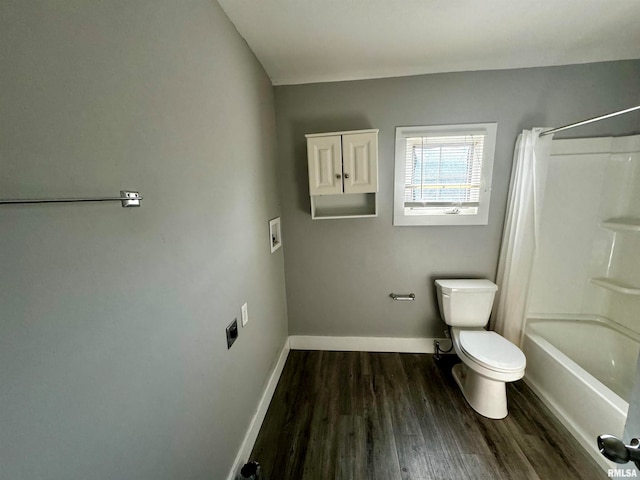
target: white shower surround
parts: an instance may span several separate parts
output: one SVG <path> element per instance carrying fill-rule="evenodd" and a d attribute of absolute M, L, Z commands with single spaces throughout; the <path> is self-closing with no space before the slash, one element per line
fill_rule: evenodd
<path fill-rule="evenodd" d="M 632 226 L 640 222 L 640 135 L 631 136 L 565 140 L 554 140 L 549 164 L 541 226 L 541 240 L 536 256 L 531 283 L 526 327 L 522 347 L 527 357 L 525 380 L 598 463 L 605 469 L 616 467 L 600 454 L 596 445 L 596 436 L 607 432 L 622 438 L 629 408 L 631 392 L 634 386 L 640 341 L 640 295 L 628 294 L 640 288 L 640 231 L 623 224 L 630 221 Z M 631 286 L 627 293 L 606 288 L 608 282 Z M 620 229 L 620 219 L 625 228 Z"/>
<path fill-rule="evenodd" d="M 554 140 L 549 161 L 541 223 L 541 233 L 532 275 L 529 295 L 528 316 L 540 314 L 593 314 L 605 317 L 640 333 L 640 323 L 637 318 L 638 296 L 616 294 L 592 282 L 593 278 L 608 278 L 632 286 L 640 286 L 640 234 L 611 231 L 606 225 L 607 220 L 625 217 L 640 219 L 640 135 L 622 137 L 605 137 L 584 139 Z"/>

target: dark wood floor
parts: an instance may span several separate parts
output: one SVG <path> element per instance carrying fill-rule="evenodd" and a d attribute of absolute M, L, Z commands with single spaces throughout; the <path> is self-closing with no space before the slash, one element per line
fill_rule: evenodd
<path fill-rule="evenodd" d="M 505 479 L 575 480 L 606 479 L 606 475 L 585 452 L 522 381 L 508 386 L 509 416 L 503 420 L 489 420 L 475 413 L 467 404 L 450 374 L 453 355 L 436 364 L 432 355 L 410 354 L 347 352 L 291 351 L 250 458 L 261 463 L 264 478 L 268 480 L 378 479 L 382 480 Z"/>

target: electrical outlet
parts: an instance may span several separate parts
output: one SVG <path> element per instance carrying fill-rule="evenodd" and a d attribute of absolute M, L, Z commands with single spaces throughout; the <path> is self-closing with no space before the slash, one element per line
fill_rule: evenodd
<path fill-rule="evenodd" d="M 248 307 L 246 302 L 242 305 L 241 310 L 241 320 L 243 328 L 249 321 L 248 314 Z"/>
<path fill-rule="evenodd" d="M 238 337 L 239 333 L 238 330 L 237 319 L 234 319 L 234 321 L 226 327 L 226 332 L 227 344 L 229 350 L 233 344 Z"/>

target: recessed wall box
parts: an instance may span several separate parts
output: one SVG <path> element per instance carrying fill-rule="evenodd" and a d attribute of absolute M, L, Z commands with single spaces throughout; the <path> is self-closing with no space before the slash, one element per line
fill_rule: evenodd
<path fill-rule="evenodd" d="M 234 319 L 234 321 L 226 327 L 226 330 L 227 346 L 229 350 L 233 344 L 238 337 L 239 333 L 238 330 L 237 319 Z"/>

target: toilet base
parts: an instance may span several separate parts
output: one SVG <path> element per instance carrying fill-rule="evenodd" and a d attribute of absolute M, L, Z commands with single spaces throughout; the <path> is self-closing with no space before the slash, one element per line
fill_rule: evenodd
<path fill-rule="evenodd" d="M 452 374 L 456 382 L 459 386 L 466 400 L 475 411 L 484 416 L 491 419 L 502 419 L 506 417 L 508 413 L 507 409 L 506 386 L 505 381 L 495 381 L 481 375 L 471 369 L 464 364 L 460 363 L 455 365 L 452 370 Z"/>

